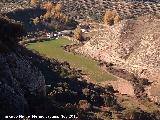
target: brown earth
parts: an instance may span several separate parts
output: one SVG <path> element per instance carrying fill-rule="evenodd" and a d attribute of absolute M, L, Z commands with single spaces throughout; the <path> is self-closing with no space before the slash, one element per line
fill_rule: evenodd
<path fill-rule="evenodd" d="M 160 37 L 160 19 L 156 17 L 150 16 L 144 16 L 134 20 L 132 19 L 120 21 L 122 22 L 113 26 L 107 26 L 103 25 L 103 28 L 98 29 L 96 35 L 92 36 L 91 40 L 87 42 L 81 47 L 76 50 L 77 52 L 80 51 L 82 52 L 80 53 L 85 55 L 90 56 L 95 59 L 105 61 L 103 62 L 113 63 L 118 68 L 124 69 L 132 73 L 141 78 L 149 79 L 150 82 L 154 82 L 155 85 L 159 84 L 160 76 L 159 74 L 160 70 Z"/>

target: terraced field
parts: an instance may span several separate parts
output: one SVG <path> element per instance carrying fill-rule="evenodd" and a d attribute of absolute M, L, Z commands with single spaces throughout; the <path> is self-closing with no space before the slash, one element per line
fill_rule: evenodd
<path fill-rule="evenodd" d="M 43 42 L 31 43 L 27 46 L 27 48 L 38 51 L 40 53 L 45 55 L 50 58 L 60 59 L 58 60 L 62 61 L 66 61 L 70 63 L 72 67 L 76 67 L 77 68 L 82 69 L 83 73 L 85 73 L 90 79 L 95 81 L 96 82 L 100 82 L 108 80 L 116 80 L 116 78 L 112 75 L 104 71 L 98 66 L 98 62 L 95 61 L 89 58 L 84 57 L 79 55 L 74 55 L 73 53 L 65 52 L 61 46 L 63 46 L 71 43 L 71 41 L 67 39 L 60 39 L 56 40 L 47 41 Z"/>

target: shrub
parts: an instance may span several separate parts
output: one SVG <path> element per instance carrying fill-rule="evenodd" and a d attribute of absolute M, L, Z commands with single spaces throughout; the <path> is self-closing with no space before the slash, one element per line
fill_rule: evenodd
<path fill-rule="evenodd" d="M 155 120 L 160 120 L 160 111 L 156 110 L 155 112 L 154 110 L 152 114 L 155 118 Z"/>
<path fill-rule="evenodd" d="M 45 9 L 49 12 L 52 12 L 50 11 L 54 8 L 52 2 L 48 2 L 44 4 L 43 7 Z"/>
<path fill-rule="evenodd" d="M 63 78 L 67 78 L 69 75 L 68 69 L 67 71 L 66 69 L 62 69 L 58 72 L 60 72 L 60 76 Z"/>
<path fill-rule="evenodd" d="M 79 108 L 85 111 L 86 111 L 90 110 L 91 106 L 90 102 L 89 104 L 87 100 L 80 100 L 79 103 Z"/>
<path fill-rule="evenodd" d="M 106 106 L 110 107 L 116 104 L 116 98 L 114 96 L 110 95 L 106 95 L 103 97 L 105 105 L 108 105 Z"/>
<path fill-rule="evenodd" d="M 82 91 L 85 96 L 89 96 L 90 94 L 90 90 L 88 88 L 84 88 Z"/>
<path fill-rule="evenodd" d="M 105 87 L 107 92 L 109 92 L 114 93 L 115 91 L 112 85 L 106 85 Z"/>
<path fill-rule="evenodd" d="M 111 11 L 109 10 L 105 12 L 104 19 L 104 23 L 108 25 L 114 25 L 116 23 L 120 22 L 121 19 L 119 15 L 114 11 Z"/>
<path fill-rule="evenodd" d="M 43 18 L 43 21 L 51 19 L 56 19 L 60 21 L 60 22 L 64 22 L 66 25 L 69 21 L 69 16 L 66 15 L 62 13 L 62 4 L 61 3 L 53 4 L 52 2 L 48 2 L 44 4 L 43 7 L 45 10 L 46 8 L 46 14 L 40 18 Z"/>
<path fill-rule="evenodd" d="M 114 19 L 114 24 L 119 23 L 121 21 L 121 17 L 118 15 L 116 15 Z"/>
<path fill-rule="evenodd" d="M 55 7 L 55 12 L 61 12 L 62 8 L 62 4 L 61 3 L 57 3 Z"/>
<path fill-rule="evenodd" d="M 38 17 L 37 17 L 34 19 L 33 20 L 34 25 L 37 25 L 40 21 Z"/>
<path fill-rule="evenodd" d="M 39 0 L 31 0 L 30 3 L 32 5 L 37 5 L 39 2 Z"/>
<path fill-rule="evenodd" d="M 147 112 L 145 112 L 137 108 L 132 108 L 134 109 L 130 108 L 132 109 L 126 109 L 124 115 L 124 119 L 129 120 L 155 120 L 154 116 L 151 114 Z"/>
<path fill-rule="evenodd" d="M 76 27 L 78 24 L 78 22 L 73 19 L 69 19 L 67 23 L 65 24 L 68 26 L 73 28 L 77 28 Z"/>
<path fill-rule="evenodd" d="M 90 100 L 92 105 L 99 106 L 100 106 L 104 105 L 104 101 L 102 96 L 100 94 L 96 93 L 92 93 L 90 96 Z"/>
<path fill-rule="evenodd" d="M 74 31 L 74 38 L 80 41 L 82 41 L 83 40 L 82 31 L 79 25 Z"/>

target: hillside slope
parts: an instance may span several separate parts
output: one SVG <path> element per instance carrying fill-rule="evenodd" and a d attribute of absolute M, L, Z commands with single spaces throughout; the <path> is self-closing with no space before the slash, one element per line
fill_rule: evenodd
<path fill-rule="evenodd" d="M 77 48 L 77 52 L 81 51 L 82 54 L 88 55 L 96 59 L 115 64 L 118 68 L 126 69 L 126 70 L 135 74 L 142 78 L 145 78 L 151 80 L 149 81 L 154 81 L 159 82 L 160 76 L 159 77 L 160 67 L 160 48 L 159 50 L 160 44 L 160 19 L 154 17 L 148 16 L 144 16 L 146 17 L 141 17 L 136 20 L 125 20 L 120 23 L 121 24 L 116 24 L 113 26 L 104 26 L 95 32 L 95 35 L 91 38 L 92 39 L 78 49 Z"/>
<path fill-rule="evenodd" d="M 21 48 L 17 46 L 16 42 L 17 42 L 19 37 L 23 34 L 20 33 L 22 32 L 21 25 L 17 24 L 14 24 L 3 18 L 0 18 L 0 27 L 1 25 L 0 32 L 1 37 L 0 40 L 0 97 L 1 95 L 0 100 L 1 100 L 0 104 L 2 109 L 0 111 L 0 116 L 6 113 L 11 114 L 24 114 L 25 110 L 27 110 L 28 106 L 28 102 L 26 101 L 25 96 L 29 94 L 38 95 L 44 95 L 46 94 L 45 85 L 45 80 L 43 75 L 42 74 L 36 67 L 32 66 L 32 64 L 30 60 L 25 57 L 23 52 Z M 5 107 L 8 106 L 7 108 Z"/>
<path fill-rule="evenodd" d="M 124 0 L 87 0 L 80 0 L 76 1 L 72 0 L 57 0 L 62 2 L 64 6 L 64 11 L 72 16 L 79 18 L 84 18 L 84 19 L 88 18 L 92 18 L 92 19 L 101 21 L 104 14 L 107 9 L 113 10 L 117 11 L 117 12 L 123 19 L 128 18 L 138 17 L 138 16 L 150 14 L 155 14 L 160 15 L 160 8 L 159 1 L 152 1 L 146 0 L 146 2 L 144 1 L 140 1 L 136 0 L 132 1 Z"/>
<path fill-rule="evenodd" d="M 54 59 L 50 59 L 43 57 L 37 53 L 26 49 L 25 47 L 18 44 L 23 30 L 20 24 L 13 23 L 9 20 L 2 17 L 0 20 L 0 36 L 1 34 L 0 43 L 0 107 L 0 119 L 4 120 L 4 115 L 40 115 L 49 116 L 58 115 L 60 118 L 62 114 L 67 116 L 72 115 L 78 116 L 82 120 L 86 119 L 88 120 L 97 119 L 95 110 L 101 111 L 103 113 L 100 106 L 104 105 L 109 107 L 113 107 L 113 105 L 120 105 L 116 102 L 116 98 L 114 94 L 114 91 L 111 87 L 111 90 L 91 83 L 87 83 L 86 81 L 82 79 L 81 74 L 78 70 L 71 68 L 67 62 L 61 63 Z M 104 115 L 98 118 L 107 117 L 112 117 L 112 115 L 108 116 Z M 108 102 L 106 99 L 112 100 Z"/>

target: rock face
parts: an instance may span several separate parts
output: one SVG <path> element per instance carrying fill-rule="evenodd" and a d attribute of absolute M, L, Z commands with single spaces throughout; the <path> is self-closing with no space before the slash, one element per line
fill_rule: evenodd
<path fill-rule="evenodd" d="M 82 54 L 88 55 L 92 57 L 93 58 L 107 62 L 109 62 L 113 63 L 119 67 L 135 74 L 142 78 L 146 78 L 152 81 L 155 81 L 158 85 L 160 78 L 160 74 L 159 76 L 160 68 L 160 19 L 156 18 L 152 16 L 144 16 L 146 17 L 141 17 L 136 20 L 127 20 L 123 21 L 120 23 L 113 26 L 103 26 L 103 28 L 99 29 L 95 35 L 93 36 L 91 40 L 87 42 L 84 46 L 80 47 L 77 51 L 81 51 Z"/>
<path fill-rule="evenodd" d="M 28 93 L 29 91 L 29 93 L 37 95 L 37 94 L 41 94 L 45 95 L 45 81 L 42 75 L 36 68 L 32 67 L 29 61 L 25 60 L 25 58 L 19 57 L 14 53 L 5 54 L 5 55 L 0 54 L 0 75 L 0 95 L 2 100 L 6 100 L 5 102 L 10 104 L 13 105 L 12 108 L 9 109 L 13 111 L 10 113 L 17 113 L 22 114 L 27 106 L 27 103 L 25 98 L 24 95 Z"/>
<path fill-rule="evenodd" d="M 26 98 L 28 95 L 43 95 L 43 97 L 46 93 L 45 86 L 45 80 L 43 76 L 39 70 L 36 67 L 32 66 L 32 61 L 29 61 L 26 56 L 25 53 L 22 52 L 22 48 L 15 44 L 11 43 L 18 38 L 11 33 L 19 27 L 15 27 L 15 24 L 13 24 L 2 18 L 1 17 L 0 24 L 3 23 L 0 30 L 1 37 L 0 42 L 1 49 L 0 54 L 0 102 L 1 100 L 0 105 L 2 106 L 0 110 L 0 116 L 6 114 L 4 113 L 13 114 L 23 114 L 28 108 L 27 109 L 28 105 Z M 3 29 L 3 25 L 5 25 L 5 29 Z M 6 31 L 9 30 L 10 32 Z"/>

